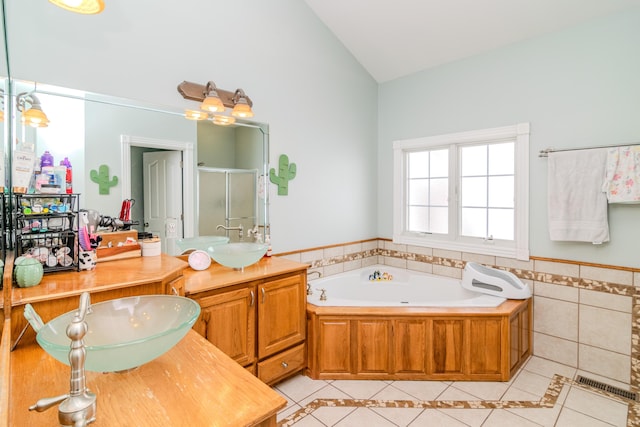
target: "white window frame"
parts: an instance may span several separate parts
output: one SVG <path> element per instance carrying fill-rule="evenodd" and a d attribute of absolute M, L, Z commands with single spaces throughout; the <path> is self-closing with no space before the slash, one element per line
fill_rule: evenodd
<path fill-rule="evenodd" d="M 529 145 L 530 123 L 520 123 L 515 125 L 428 137 L 414 139 L 394 141 L 393 146 L 394 153 L 393 212 L 393 242 L 396 243 L 512 258 L 520 260 L 529 260 Z M 514 148 L 515 160 L 514 241 L 502 241 L 459 236 L 459 195 L 458 146 L 465 145 L 500 142 L 507 140 L 515 141 Z M 450 157 L 449 179 L 450 183 L 449 200 L 449 234 L 435 234 L 412 232 L 406 230 L 407 209 L 407 153 L 424 149 L 449 148 Z"/>

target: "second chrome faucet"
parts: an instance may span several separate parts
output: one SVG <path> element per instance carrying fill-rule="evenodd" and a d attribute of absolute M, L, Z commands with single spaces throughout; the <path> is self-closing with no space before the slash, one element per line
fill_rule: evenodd
<path fill-rule="evenodd" d="M 233 230 L 237 230 L 239 239 L 242 239 L 243 237 L 243 229 L 244 231 L 242 224 L 241 224 L 236 227 L 229 227 L 222 225 L 218 225 L 216 228 L 216 230 L 223 229 L 227 231 Z"/>

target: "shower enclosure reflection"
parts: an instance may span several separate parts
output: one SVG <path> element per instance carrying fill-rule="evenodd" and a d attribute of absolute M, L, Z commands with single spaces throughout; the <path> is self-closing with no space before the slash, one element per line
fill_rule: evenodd
<path fill-rule="evenodd" d="M 258 170 L 224 169 L 200 167 L 198 171 L 198 191 L 197 195 L 198 207 L 198 225 L 199 235 L 217 235 L 223 233 L 230 238 L 230 241 L 248 240 L 257 237 L 249 234 L 249 230 L 254 230 L 258 225 Z"/>

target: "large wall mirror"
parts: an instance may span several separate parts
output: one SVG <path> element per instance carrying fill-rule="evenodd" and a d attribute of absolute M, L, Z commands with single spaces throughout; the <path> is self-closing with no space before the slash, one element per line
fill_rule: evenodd
<path fill-rule="evenodd" d="M 174 243 L 176 238 L 209 235 L 227 235 L 231 241 L 250 240 L 269 234 L 268 191 L 269 132 L 267 124 L 240 120 L 229 126 L 216 125 L 209 121 L 193 121 L 185 119 L 183 110 L 152 105 L 59 87 L 13 79 L 11 96 L 4 101 L 20 105 L 25 97 L 36 100 L 49 121 L 46 127 L 33 127 L 22 123 L 23 107 L 15 111 L 13 135 L 9 139 L 14 162 L 20 150 L 32 150 L 34 159 L 34 174 L 19 176 L 14 166 L 11 176 L 12 189 L 16 191 L 43 192 L 64 191 L 63 185 L 55 175 L 49 180 L 42 176 L 41 161 L 44 155 L 46 164 L 53 158 L 53 165 L 72 165 L 72 192 L 79 194 L 79 208 L 97 211 L 103 217 L 119 220 L 124 206 L 130 200 L 131 228 L 161 236 L 165 253 L 176 254 L 180 252 Z M 234 231 L 241 226 L 245 233 Z"/>

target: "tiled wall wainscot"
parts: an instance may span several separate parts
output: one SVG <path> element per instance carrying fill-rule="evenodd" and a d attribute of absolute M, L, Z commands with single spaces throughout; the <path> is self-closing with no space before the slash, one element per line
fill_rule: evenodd
<path fill-rule="evenodd" d="M 280 256 L 310 264 L 310 271 L 316 271 L 323 277 L 376 264 L 381 264 L 460 279 L 466 262 L 471 261 L 510 271 L 532 286 L 534 293 L 534 355 L 576 368 L 580 375 L 632 391 L 640 391 L 640 291 L 640 270 L 631 268 L 585 265 L 575 262 L 533 257 L 530 261 L 519 261 L 505 258 L 406 245 L 398 245 L 383 239 L 374 239 L 366 241 L 288 253 Z M 310 282 L 317 278 L 316 274 L 309 277 Z"/>

